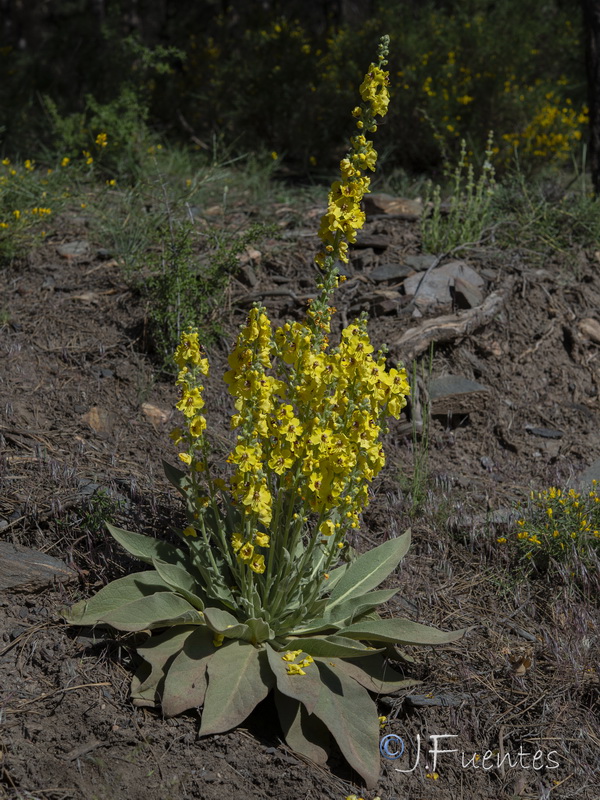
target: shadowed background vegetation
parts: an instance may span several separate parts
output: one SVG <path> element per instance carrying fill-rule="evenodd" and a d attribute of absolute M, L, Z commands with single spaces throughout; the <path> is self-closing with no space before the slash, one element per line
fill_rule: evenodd
<path fill-rule="evenodd" d="M 436 168 L 458 151 L 463 136 L 475 158 L 482 157 L 488 132 L 493 129 L 496 168 L 512 164 L 516 152 L 522 170 L 580 159 L 587 132 L 586 88 L 580 4 L 574 0 L 502 0 L 377 0 L 324 2 L 320 0 L 216 1 L 150 0 L 25 0 L 19 3 L 2 2 L 2 45 L 0 52 L 0 145 L 3 155 L 49 151 L 71 157 L 92 149 L 98 132 L 109 131 L 110 144 L 103 156 L 106 168 L 130 172 L 140 154 L 158 141 L 183 142 L 211 155 L 217 147 L 231 154 L 254 152 L 277 153 L 279 165 L 296 174 L 324 170 L 336 162 L 362 70 L 383 31 L 392 35 L 390 75 L 393 95 L 390 117 L 377 135 L 386 164 L 412 173 Z"/>

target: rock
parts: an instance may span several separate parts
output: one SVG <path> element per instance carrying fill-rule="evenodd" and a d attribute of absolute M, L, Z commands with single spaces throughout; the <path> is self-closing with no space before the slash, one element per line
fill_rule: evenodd
<path fill-rule="evenodd" d="M 412 269 L 416 271 L 424 271 L 430 268 L 437 259 L 437 256 L 430 254 L 418 254 L 414 255 L 405 256 L 404 263 Z"/>
<path fill-rule="evenodd" d="M 143 412 L 154 426 L 160 426 L 166 424 L 169 420 L 171 416 L 171 411 L 160 408 L 152 404 L 145 402 L 140 406 Z"/>
<path fill-rule="evenodd" d="M 61 245 L 57 247 L 57 253 L 61 256 L 68 259 L 81 258 L 89 255 L 90 249 L 90 245 L 88 241 L 84 240 L 78 240 Z"/>
<path fill-rule="evenodd" d="M 466 699 L 466 695 L 460 696 L 449 694 L 433 695 L 410 695 L 405 698 L 405 703 L 413 708 L 428 707 L 456 707 L 461 705 Z"/>
<path fill-rule="evenodd" d="M 414 297 L 414 302 L 419 309 L 423 309 L 431 306 L 446 305 L 451 303 L 451 295 L 450 291 L 451 279 L 448 275 L 441 273 L 436 269 L 425 275 L 417 273 L 410 275 L 404 282 L 404 288 L 407 295 Z"/>
<path fill-rule="evenodd" d="M 35 550 L 0 541 L 0 590 L 13 589 L 41 589 L 57 580 L 64 581 L 72 580 L 77 578 L 77 573 L 60 560 Z"/>
<path fill-rule="evenodd" d="M 592 318 L 585 318 L 578 323 L 579 331 L 583 337 L 596 343 L 600 344 L 600 322 Z"/>
<path fill-rule="evenodd" d="M 474 308 L 482 304 L 484 298 L 483 291 L 469 281 L 456 277 L 454 280 L 453 294 L 455 302 L 458 308 Z"/>
<path fill-rule="evenodd" d="M 422 212 L 422 203 L 419 199 L 415 200 L 404 198 L 400 198 L 384 193 L 364 195 L 363 204 L 365 214 L 369 217 L 376 215 L 382 215 L 393 216 L 412 221 L 420 219 Z"/>
<path fill-rule="evenodd" d="M 489 388 L 475 381 L 456 375 L 447 375 L 431 380 L 428 387 L 431 413 L 433 415 L 466 415 L 474 411 L 483 410 L 489 396 Z"/>
<path fill-rule="evenodd" d="M 413 271 L 411 267 L 405 264 L 393 263 L 386 263 L 378 266 L 369 273 L 368 277 L 371 281 L 378 282 L 397 280 L 402 279 L 410 275 Z"/>
<path fill-rule="evenodd" d="M 600 458 L 594 461 L 588 468 L 575 479 L 574 483 L 576 487 L 582 490 L 588 490 L 592 488 L 592 481 L 597 481 L 597 488 L 600 492 Z"/>
<path fill-rule="evenodd" d="M 524 426 L 528 434 L 548 439 L 559 439 L 563 437 L 563 432 L 558 430 L 540 427 L 536 427 L 528 425 Z"/>
<path fill-rule="evenodd" d="M 101 485 L 89 479 L 81 479 L 78 483 L 78 493 L 80 497 L 87 498 L 92 497 L 97 491 L 101 489 Z"/>
<path fill-rule="evenodd" d="M 371 248 L 363 248 L 365 249 L 350 252 L 350 259 L 353 267 L 362 270 L 373 265 L 377 258 L 373 249 Z"/>
<path fill-rule="evenodd" d="M 359 233 L 356 242 L 351 246 L 356 249 L 361 248 L 367 248 L 371 247 L 377 250 L 385 250 L 390 246 L 391 242 L 388 236 L 381 234 Z"/>
<path fill-rule="evenodd" d="M 88 412 L 83 415 L 81 419 L 91 427 L 94 432 L 104 437 L 108 436 L 112 431 L 114 424 L 114 416 L 107 410 L 97 406 L 93 406 Z"/>
<path fill-rule="evenodd" d="M 462 289 L 471 300 L 476 301 L 479 306 L 483 300 L 482 290 L 486 282 L 475 271 L 464 262 L 460 261 L 454 261 L 435 268 L 424 276 L 417 273 L 408 277 L 404 282 L 404 287 L 407 295 L 414 295 L 415 303 L 421 308 L 431 305 L 442 305 L 449 304 L 452 299 L 452 294 L 457 280 L 462 281 Z"/>
<path fill-rule="evenodd" d="M 381 290 L 369 295 L 369 300 L 371 304 L 371 309 L 372 313 L 378 316 L 395 313 L 398 307 L 404 298 L 399 292 L 391 290 Z"/>
<path fill-rule="evenodd" d="M 251 288 L 255 288 L 258 284 L 259 280 L 253 267 L 250 263 L 246 263 L 241 265 L 238 273 L 238 277 L 244 283 Z"/>

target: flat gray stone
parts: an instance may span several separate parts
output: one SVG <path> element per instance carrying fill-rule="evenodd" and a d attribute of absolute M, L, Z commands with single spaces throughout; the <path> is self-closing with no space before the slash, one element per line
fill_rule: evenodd
<path fill-rule="evenodd" d="M 75 258 L 87 256 L 90 251 L 90 245 L 88 241 L 84 240 L 77 240 L 58 246 L 57 249 L 58 254 L 65 258 Z"/>
<path fill-rule="evenodd" d="M 456 414 L 467 414 L 477 410 L 482 410 L 490 394 L 489 388 L 475 381 L 456 375 L 447 375 L 438 378 L 434 378 L 430 381 L 428 389 L 431 406 L 431 413 L 435 415 Z"/>
<path fill-rule="evenodd" d="M 576 486 L 581 489 L 591 489 L 593 479 L 597 481 L 599 490 L 600 490 L 600 459 L 596 459 L 586 470 L 578 476 L 574 482 Z"/>
<path fill-rule="evenodd" d="M 397 280 L 402 279 L 410 275 L 414 270 L 409 266 L 405 264 L 396 263 L 386 263 L 378 266 L 369 273 L 368 278 L 375 282 L 381 282 L 391 280 Z"/>
<path fill-rule="evenodd" d="M 483 278 L 463 261 L 453 261 L 437 267 L 424 276 L 416 273 L 407 277 L 404 283 L 404 288 L 407 295 L 412 295 L 421 307 L 450 304 L 452 300 L 452 291 L 457 281 L 469 295 L 469 302 L 477 302 L 478 297 L 483 298 L 482 292 L 485 282 Z"/>
<path fill-rule="evenodd" d="M 377 193 L 375 194 L 368 194 L 363 197 L 363 206 L 367 216 L 384 215 L 403 218 L 408 220 L 417 221 L 422 215 L 423 207 L 421 201 L 413 199 L 396 197 L 385 193 Z"/>
<path fill-rule="evenodd" d="M 416 271 L 425 271 L 437 260 L 437 256 L 430 254 L 415 254 L 413 255 L 409 255 L 404 258 L 404 263 L 412 269 Z"/>
<path fill-rule="evenodd" d="M 52 584 L 55 580 L 68 581 L 76 578 L 77 574 L 62 561 L 46 554 L 10 543 L 0 541 L 0 590 L 13 589 L 29 589 L 38 590 Z"/>

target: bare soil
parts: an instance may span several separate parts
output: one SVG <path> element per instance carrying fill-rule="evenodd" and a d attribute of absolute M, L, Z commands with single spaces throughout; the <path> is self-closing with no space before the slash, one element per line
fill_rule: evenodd
<path fill-rule="evenodd" d="M 63 560 L 76 571 L 74 581 L 0 592 L 0 797 L 12 800 L 220 798 L 340 798 L 355 793 L 367 798 L 425 800 L 523 798 L 600 799 L 599 615 L 596 594 L 578 592 L 568 583 L 534 574 L 521 578 L 496 539 L 514 526 L 513 506 L 533 489 L 571 485 L 582 471 L 600 457 L 599 345 L 581 333 L 580 320 L 600 317 L 600 280 L 597 257 L 584 249 L 548 255 L 542 263 L 525 252 L 484 249 L 469 252 L 464 260 L 486 278 L 486 293 L 509 287 L 502 312 L 473 333 L 441 344 L 422 358 L 419 376 L 461 375 L 488 388 L 472 407 L 445 410 L 432 419 L 428 436 L 429 468 L 420 507 L 411 502 L 414 449 L 407 417 L 393 423 L 385 443 L 389 462 L 373 486 L 372 501 L 354 545 L 362 550 L 412 526 L 414 545 L 395 578 L 403 589 L 389 611 L 446 629 L 472 628 L 463 641 L 445 648 L 410 649 L 415 662 L 405 669 L 423 682 L 406 696 L 379 698 L 380 712 L 389 718 L 382 732 L 403 738 L 407 752 L 396 760 L 382 758 L 378 790 L 368 793 L 339 756 L 324 771 L 293 754 L 284 746 L 270 700 L 265 701 L 241 729 L 199 740 L 197 713 L 164 720 L 159 710 L 133 707 L 127 695 L 136 657 L 123 643 L 64 626 L 59 610 L 134 567 L 102 529 L 103 515 L 127 529 L 160 535 L 182 521 L 178 499 L 161 474 L 161 457 L 174 463 L 176 455 L 168 434 L 175 421 L 176 387 L 158 373 L 149 344 L 145 308 L 139 296 L 124 281 L 120 267 L 92 241 L 89 255 L 61 258 L 56 246 L 91 237 L 84 218 L 65 212 L 43 246 L 0 272 L 0 292 L 9 317 L 0 330 L 0 540 L 35 548 Z M 277 205 L 265 211 L 280 222 L 284 238 L 263 242 L 251 271 L 240 272 L 215 310 L 228 333 L 209 349 L 212 377 L 206 395 L 217 469 L 228 451 L 230 401 L 220 381 L 228 352 L 252 298 L 262 299 L 274 321 L 301 315 L 305 296 L 313 290 L 316 209 L 301 213 Z M 367 307 L 372 341 L 378 347 L 420 324 L 407 297 L 386 304 L 374 291 L 401 289 L 401 280 L 376 285 L 368 278 L 373 267 L 419 253 L 418 223 L 383 216 L 368 223 L 365 234 L 378 236 L 379 246 L 355 249 L 350 277 L 336 295 L 339 324 Z M 438 746 L 458 753 L 442 754 L 433 770 L 431 735 L 453 735 Z M 254 210 L 241 208 L 230 224 L 239 226 Z M 498 770 L 494 760 L 509 753 L 512 760 Z M 424 318 L 452 311 L 450 307 L 427 311 Z"/>

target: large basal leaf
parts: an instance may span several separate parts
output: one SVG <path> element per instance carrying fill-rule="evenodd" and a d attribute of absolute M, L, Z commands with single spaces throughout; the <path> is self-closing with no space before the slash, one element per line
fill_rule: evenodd
<path fill-rule="evenodd" d="M 331 659 L 328 664 L 336 669 L 340 670 L 370 691 L 377 694 L 389 694 L 406 689 L 421 682 L 414 679 L 406 679 L 389 665 L 381 654 L 365 657 L 359 661 L 353 660 Z"/>
<path fill-rule="evenodd" d="M 156 558 L 169 563 L 180 563 L 186 560 L 186 556 L 181 550 L 166 542 L 159 540 L 140 534 L 124 530 L 116 527 L 107 522 L 104 523 L 111 534 L 122 547 L 133 556 L 150 565 L 152 564 L 152 559 Z"/>
<path fill-rule="evenodd" d="M 327 662 L 317 659 L 323 685 L 317 706 L 314 713 L 327 727 L 335 739 L 342 753 L 348 762 L 363 778 L 368 788 L 374 788 L 378 780 L 380 767 L 379 744 L 379 723 L 376 706 L 366 689 L 347 675 L 330 667 Z"/>
<path fill-rule="evenodd" d="M 247 625 L 241 623 L 231 614 L 225 610 L 213 607 L 207 607 L 204 611 L 205 620 L 208 626 L 217 634 L 221 634 L 227 638 L 238 639 L 249 633 Z"/>
<path fill-rule="evenodd" d="M 301 703 L 281 693 L 276 688 L 275 693 L 275 701 L 278 714 L 286 742 L 292 750 L 304 756 L 319 765 L 324 766 L 329 755 L 329 747 L 330 735 L 325 725 L 313 714 L 309 715 Z"/>
<path fill-rule="evenodd" d="M 341 579 L 350 567 L 350 563 L 345 563 L 329 572 L 329 577 L 323 585 L 323 590 L 331 594 Z"/>
<path fill-rule="evenodd" d="M 275 677 L 269 667 L 265 648 L 260 650 L 245 641 L 233 640 L 224 643 L 208 661 L 208 686 L 205 698 L 200 731 L 201 736 L 227 731 L 242 723 L 259 703 L 264 699 L 275 684 Z"/>
<path fill-rule="evenodd" d="M 327 610 L 325 617 L 329 617 L 334 622 L 348 620 L 347 624 L 351 624 L 353 619 L 374 609 L 378 606 L 390 600 L 399 591 L 398 587 L 393 589 L 372 591 L 359 596 L 352 597 L 344 602 L 334 606 L 331 611 Z"/>
<path fill-rule="evenodd" d="M 215 653 L 216 649 L 213 643 L 214 632 L 204 626 L 199 626 L 185 640 L 183 647 L 169 666 L 165 679 L 161 706 L 166 716 L 174 716 L 188 709 L 201 706 L 204 702 L 207 684 L 206 673 L 209 658 Z"/>
<path fill-rule="evenodd" d="M 203 620 L 202 613 L 195 609 L 183 598 L 171 591 L 157 593 L 118 607 L 102 615 L 99 621 L 102 624 L 107 624 L 119 630 L 132 632 L 172 625 L 180 625 L 193 623 L 200 624 Z"/>
<path fill-rule="evenodd" d="M 157 674 L 153 680 L 149 680 L 152 674 L 151 666 L 142 660 L 132 678 L 130 686 L 130 693 L 132 701 L 135 706 L 150 707 L 155 707 L 157 704 L 157 689 L 160 678 Z"/>
<path fill-rule="evenodd" d="M 302 637 L 294 638 L 290 637 L 285 640 L 285 648 L 289 650 L 295 650 L 300 649 L 312 656 L 348 658 L 358 658 L 373 654 L 380 651 L 365 646 L 354 640 L 340 636 L 334 635 L 328 636 Z"/>
<path fill-rule="evenodd" d="M 388 541 L 366 552 L 357 558 L 345 572 L 331 593 L 328 608 L 331 609 L 335 606 L 345 602 L 350 598 L 362 595 L 375 588 L 393 572 L 409 549 L 410 543 L 410 531 L 406 531 L 402 536 Z"/>
<path fill-rule="evenodd" d="M 174 590 L 183 596 L 192 606 L 201 611 L 204 609 L 206 599 L 201 597 L 197 594 L 200 590 L 194 579 L 186 569 L 178 564 L 171 564 L 153 557 L 152 563 L 156 570 L 164 581 Z"/>
<path fill-rule="evenodd" d="M 115 581 L 103 588 L 93 597 L 76 603 L 72 608 L 63 612 L 68 623 L 85 626 L 99 624 L 104 615 L 120 607 L 158 592 L 163 592 L 170 588 L 155 570 L 143 571 L 145 572 L 133 573 Z"/>
<path fill-rule="evenodd" d="M 309 714 L 312 714 L 318 701 L 321 688 L 320 674 L 314 662 L 304 668 L 306 675 L 291 674 L 287 673 L 288 662 L 284 661 L 281 654 L 268 645 L 266 649 L 270 668 L 275 676 L 279 692 L 302 703 Z"/>
<path fill-rule="evenodd" d="M 132 680 L 131 694 L 133 700 L 152 700 L 153 704 L 158 700 L 157 695 L 162 689 L 162 685 L 168 665 L 182 649 L 186 640 L 197 628 L 193 626 L 177 626 L 167 630 L 161 634 L 152 636 L 143 644 L 136 648 L 138 653 L 151 670 L 142 679 L 143 671 L 138 670 Z"/>
<path fill-rule="evenodd" d="M 263 619 L 253 618 L 247 619 L 245 624 L 248 630 L 241 638 L 254 644 L 265 642 L 274 638 L 274 632 L 270 627 Z"/>
<path fill-rule="evenodd" d="M 190 479 L 186 473 L 170 464 L 164 460 L 162 460 L 163 469 L 166 477 L 169 481 L 181 494 L 185 496 L 187 487 L 190 483 Z"/>
<path fill-rule="evenodd" d="M 464 635 L 467 629 L 463 629 L 456 631 L 446 632 L 401 618 L 389 618 L 391 619 L 368 620 L 356 623 L 344 629 L 340 632 L 344 637 L 370 641 L 377 641 L 415 645 L 440 645 L 456 641 Z"/>

